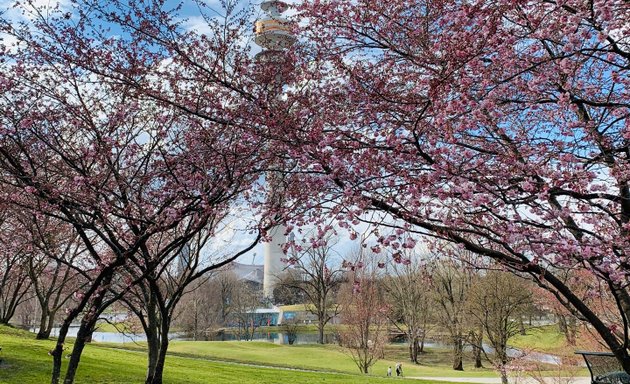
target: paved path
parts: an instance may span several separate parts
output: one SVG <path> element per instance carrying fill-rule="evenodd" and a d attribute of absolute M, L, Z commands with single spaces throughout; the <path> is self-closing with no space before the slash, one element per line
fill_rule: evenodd
<path fill-rule="evenodd" d="M 501 379 L 499 378 L 462 377 L 406 377 L 409 378 L 447 383 L 448 382 L 469 383 L 474 384 L 501 384 Z M 575 378 L 564 378 L 560 381 L 556 378 L 547 378 L 544 384 L 590 384 L 591 382 L 589 377 L 577 377 Z M 533 379 L 525 377 L 516 379 L 510 378 L 509 383 L 512 384 L 543 384 Z"/>

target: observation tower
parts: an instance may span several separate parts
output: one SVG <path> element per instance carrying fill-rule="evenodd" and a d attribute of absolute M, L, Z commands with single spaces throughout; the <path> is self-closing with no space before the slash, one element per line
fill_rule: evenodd
<path fill-rule="evenodd" d="M 291 25 L 282 14 L 289 8 L 288 4 L 282 1 L 263 1 L 260 6 L 264 13 L 263 17 L 255 23 L 255 43 L 264 49 L 255 56 L 261 71 L 268 71 L 281 73 L 281 69 L 277 67 L 286 61 L 286 49 L 296 42 L 296 38 L 292 31 Z M 265 298 L 273 299 L 273 291 L 278 282 L 278 277 L 283 269 L 283 244 L 287 242 L 285 234 L 286 230 L 286 225 L 279 225 L 270 230 L 271 241 L 264 244 L 264 252 L 263 293 Z M 269 172 L 267 179 L 272 195 L 281 194 L 278 175 Z M 281 76 L 277 75 L 274 80 L 278 82 L 278 93 L 277 98 L 281 96 L 282 88 L 284 81 Z"/>
<path fill-rule="evenodd" d="M 270 61 L 283 61 L 285 54 L 284 50 L 288 48 L 295 43 L 296 39 L 295 35 L 293 35 L 291 25 L 282 14 L 288 9 L 287 3 L 280 1 L 263 1 L 260 6 L 265 14 L 262 19 L 255 22 L 255 43 L 264 49 L 255 56 L 259 63 L 263 64 Z"/>

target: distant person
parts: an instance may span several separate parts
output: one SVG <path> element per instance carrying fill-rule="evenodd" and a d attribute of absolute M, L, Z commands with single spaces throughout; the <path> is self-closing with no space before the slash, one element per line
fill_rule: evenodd
<path fill-rule="evenodd" d="M 387 376 L 390 377 L 392 376 L 392 368 L 390 365 L 387 370 Z"/>
<path fill-rule="evenodd" d="M 402 376 L 402 365 L 399 361 L 395 366 L 396 376 Z"/>

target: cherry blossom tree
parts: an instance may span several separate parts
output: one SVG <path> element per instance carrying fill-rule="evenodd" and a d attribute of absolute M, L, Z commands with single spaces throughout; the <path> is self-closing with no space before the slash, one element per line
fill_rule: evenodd
<path fill-rule="evenodd" d="M 28 22 L 16 23 L 2 19 L 2 30 L 18 43 L 12 47 L 2 46 L 0 158 L 1 182 L 19 192 L 5 194 L 4 198 L 22 209 L 66 222 L 73 227 L 86 249 L 84 272 L 89 278 L 89 285 L 77 294 L 77 305 L 68 310 L 53 355 L 52 384 L 61 378 L 61 358 L 68 327 L 73 319 L 80 317 L 81 323 L 64 378 L 65 383 L 73 383 L 84 346 L 101 312 L 126 292 L 112 289 L 132 269 L 143 272 L 125 283 L 129 290 L 142 281 L 203 230 L 212 233 L 213 227 L 237 199 L 254 199 L 260 170 L 265 167 L 267 152 L 259 151 L 264 145 L 245 130 L 239 116 L 251 116 L 246 95 L 232 84 L 237 72 L 247 70 L 249 61 L 240 62 L 246 51 L 236 44 L 242 24 L 239 14 L 229 21 L 207 20 L 216 33 L 208 36 L 180 31 L 176 17 L 160 1 L 149 4 L 110 2 L 106 6 L 99 2 L 75 2 L 69 8 L 46 9 L 28 0 L 15 6 L 29 16 Z M 176 36 L 177 42 L 159 39 L 165 36 Z"/>
<path fill-rule="evenodd" d="M 8 193 L 7 200 L 69 221 L 84 240 L 95 233 L 100 242 L 89 250 L 94 263 L 93 284 L 73 315 L 87 309 L 86 330 L 103 302 L 106 289 L 116 273 L 156 233 L 186 224 L 187 235 L 155 254 L 165 258 L 204 225 L 209 212 L 240 192 L 248 196 L 254 171 L 271 164 L 282 173 L 282 204 L 268 204 L 267 217 L 299 225 L 333 218 L 354 237 L 361 220 L 378 224 L 372 250 L 413 248 L 420 236 L 449 241 L 503 264 L 508 269 L 529 275 L 593 328 L 630 373 L 627 328 L 630 304 L 627 282 L 630 220 L 628 74 L 630 56 L 627 21 L 630 11 L 625 0 L 502 1 L 394 0 L 389 2 L 305 0 L 300 6 L 302 42 L 283 65 L 254 71 L 244 31 L 249 28 L 249 15 L 228 1 L 221 17 L 205 17 L 209 33 L 182 30 L 179 9 L 160 1 L 77 1 L 71 10 L 38 11 L 29 0 L 20 4 L 30 21 L 20 25 L 3 19 L 1 27 L 17 44 L 2 47 L 0 161 L 3 182 L 30 194 L 27 198 Z M 592 310 L 554 271 L 572 267 L 588 269 L 599 280 L 617 305 L 613 322 Z M 284 96 L 278 98 L 277 71 L 294 72 Z M 75 369 L 79 357 L 73 353 L 70 366 Z M 621 336 L 614 324 L 623 324 Z"/>
<path fill-rule="evenodd" d="M 139 255 L 149 254 L 158 261 L 166 258 L 209 224 L 216 211 L 222 211 L 228 208 L 227 202 L 246 189 L 244 180 L 249 174 L 249 169 L 239 179 L 230 179 L 230 173 L 236 169 L 219 170 L 213 166 L 234 165 L 222 151 L 230 147 L 230 141 L 215 139 L 221 147 L 210 153 L 219 157 L 219 163 L 211 163 L 209 158 L 197 157 L 186 161 L 189 151 L 178 154 L 180 148 L 175 149 L 161 139 L 154 137 L 155 142 L 143 143 L 144 148 L 135 142 L 140 136 L 141 130 L 127 122 L 112 133 L 109 120 L 103 124 L 95 124 L 92 131 L 83 125 L 97 107 L 92 106 L 82 111 L 86 115 L 73 117 L 80 119 L 81 129 L 72 133 L 73 144 L 65 141 L 69 134 L 58 117 L 55 123 L 57 132 L 50 132 L 44 123 L 34 121 L 29 130 L 39 137 L 28 144 L 21 140 L 27 130 L 23 127 L 16 128 L 15 135 L 6 135 L 7 140 L 0 150 L 4 169 L 15 177 L 3 181 L 24 186 L 25 192 L 33 194 L 43 203 L 28 208 L 34 210 L 46 205 L 44 213 L 71 223 L 88 249 L 91 261 L 89 265 L 90 285 L 81 293 L 78 305 L 70 311 L 62 326 L 55 353 L 56 366 L 58 370 L 65 334 L 72 319 L 83 313 L 82 321 L 64 382 L 72 382 L 84 343 L 93 329 L 99 314 L 116 299 L 106 293 L 127 264 L 140 265 L 144 262 Z M 148 252 L 143 252 L 155 237 L 163 238 L 165 232 L 177 233 Z M 24 165 L 14 155 L 12 144 L 19 149 L 19 154 L 30 160 Z M 114 143 L 101 134 L 126 138 L 124 142 Z M 146 122 L 153 119 L 147 115 L 137 115 L 129 119 Z M 85 155 L 95 145 L 93 158 Z M 244 165 L 252 158 L 239 160 L 238 165 Z M 47 147 L 45 151 L 38 151 L 34 146 Z M 130 287 L 143 276 L 128 282 Z M 59 372 L 55 371 L 52 378 L 54 383 Z M 135 132 L 126 129 L 131 125 Z M 97 113 L 107 113 L 103 108 Z M 43 136 L 40 130 L 48 131 Z"/>
<path fill-rule="evenodd" d="M 126 283 L 140 277 L 141 279 L 121 300 L 126 304 L 127 308 L 137 316 L 147 337 L 148 353 L 148 366 L 145 384 L 162 384 L 164 366 L 169 343 L 169 332 L 176 313 L 177 307 L 184 294 L 194 289 L 194 284 L 205 277 L 208 272 L 222 267 L 253 248 L 259 242 L 260 237 L 251 239 L 250 243 L 227 257 L 216 259 L 203 254 L 203 248 L 212 239 L 213 229 L 219 224 L 211 222 L 207 225 L 208 230 L 200 231 L 186 243 L 182 245 L 165 258 L 157 259 L 152 251 L 154 247 L 159 250 L 161 246 L 155 246 L 153 242 L 146 249 L 139 252 L 141 262 L 133 268 L 126 269 L 127 276 L 119 282 L 123 285 L 116 290 L 123 291 Z M 167 243 L 181 235 L 168 232 L 154 241 Z M 220 216 L 215 219 L 220 221 L 224 218 Z"/>
<path fill-rule="evenodd" d="M 25 260 L 32 292 L 36 298 L 40 308 L 39 328 L 37 334 L 37 339 L 49 339 L 57 313 L 72 302 L 76 292 L 80 292 L 87 283 L 87 277 L 82 274 L 82 255 L 85 251 L 83 244 L 71 226 L 65 222 L 40 215 L 26 214 L 17 217 L 22 224 L 22 236 L 25 242 L 29 242 L 33 249 L 32 255 Z"/>
<path fill-rule="evenodd" d="M 527 274 L 590 325 L 630 373 L 627 331 L 619 338 L 611 322 L 598 314 L 554 273 L 554 269 L 583 268 L 592 272 L 616 302 L 615 322 L 627 329 L 630 307 L 630 297 L 627 289 L 630 216 L 629 118 L 630 52 L 628 25 L 630 10 L 626 1 L 432 1 L 401 0 L 389 1 L 304 1 L 299 8 L 304 22 L 301 45 L 296 52 L 295 86 L 288 93 L 284 115 L 293 128 L 278 135 L 277 145 L 286 147 L 304 173 L 290 190 L 295 201 L 302 200 L 305 206 L 316 206 L 315 199 L 333 200 L 311 216 L 304 215 L 294 221 L 316 220 L 323 214 L 338 218 L 340 225 L 350 227 L 362 220 L 377 221 L 381 233 L 374 247 L 413 247 L 420 236 L 442 239 L 499 262 L 508 269 Z M 379 210 L 386 219 L 370 220 L 365 212 Z M 310 197 L 298 190 L 301 185 L 310 185 Z"/>
<path fill-rule="evenodd" d="M 18 306 L 29 297 L 29 293 L 31 284 L 28 278 L 28 270 L 27 261 L 31 253 L 32 248 L 29 243 L 25 242 L 17 235 L 23 229 L 18 221 L 14 219 L 14 213 L 12 210 L 5 208 L 2 213 L 0 219 L 0 324 L 8 324 L 13 317 Z"/>

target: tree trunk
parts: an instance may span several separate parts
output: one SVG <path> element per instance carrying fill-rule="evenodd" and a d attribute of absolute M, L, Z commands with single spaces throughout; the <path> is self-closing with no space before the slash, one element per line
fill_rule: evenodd
<path fill-rule="evenodd" d="M 483 368 L 481 356 L 481 350 L 477 348 L 475 348 L 474 355 L 474 361 L 475 359 L 474 366 L 476 368 Z"/>
<path fill-rule="evenodd" d="M 82 351 L 85 345 L 83 338 L 93 332 L 98 317 L 105 308 L 101 308 L 105 296 L 101 293 L 95 293 L 98 287 L 105 287 L 111 282 L 114 269 L 113 265 L 106 269 L 103 274 L 99 276 L 87 295 L 81 302 L 79 306 L 73 309 L 67 316 L 61 326 L 55 349 L 52 351 L 53 359 L 53 369 L 51 377 L 51 384 L 58 384 L 60 377 L 63 349 L 63 345 L 71 322 L 85 309 L 88 302 L 87 298 L 92 297 L 92 303 L 88 308 L 87 314 L 83 317 L 67 370 L 64 384 L 72 384 L 74 379 Z"/>
<path fill-rule="evenodd" d="M 568 317 L 564 315 L 559 315 L 559 324 L 558 322 L 560 332 L 564 334 L 565 338 L 568 345 L 575 346 L 575 320 L 573 316 Z"/>
<path fill-rule="evenodd" d="M 520 316 L 519 319 L 519 330 L 521 335 L 524 336 L 527 334 L 526 331 L 526 329 L 523 320 L 522 316 Z"/>
<path fill-rule="evenodd" d="M 147 372 L 145 384 L 154 383 L 159 357 L 161 338 L 165 336 L 160 334 L 160 329 L 161 329 L 159 317 L 157 310 L 158 307 L 154 293 L 150 291 L 146 301 L 146 324 L 143 322 L 145 332 L 147 339 L 148 355 Z"/>
<path fill-rule="evenodd" d="M 424 349 L 426 336 L 427 334 L 426 329 L 426 321 L 425 321 L 419 337 L 420 338 L 419 353 L 420 354 L 424 353 Z"/>
<path fill-rule="evenodd" d="M 501 373 L 501 380 L 502 384 L 508 384 L 507 370 L 506 372 L 505 367 L 502 367 L 501 370 L 500 375 Z"/>
<path fill-rule="evenodd" d="M 61 373 L 62 357 L 64 348 L 64 344 L 67 333 L 72 320 L 70 316 L 62 323 L 57 340 L 56 346 L 50 353 L 53 357 L 53 367 L 51 377 L 51 384 L 58 384 L 60 377 Z"/>
<path fill-rule="evenodd" d="M 8 327 L 10 321 L 14 315 L 17 306 L 12 303 L 9 303 L 7 307 L 3 308 L 3 311 L 0 316 L 0 324 L 7 325 Z"/>
<path fill-rule="evenodd" d="M 502 384 L 508 384 L 508 375 L 507 366 L 508 362 L 507 351 L 507 345 L 499 345 L 497 349 L 495 350 L 495 354 L 499 357 L 500 367 L 500 373 Z"/>
<path fill-rule="evenodd" d="M 463 342 L 461 337 L 457 338 L 454 338 L 453 341 L 454 341 L 453 346 L 453 370 L 461 371 L 465 370 L 463 368 Z"/>
<path fill-rule="evenodd" d="M 473 344 L 473 354 L 475 362 L 474 365 L 475 368 L 482 368 L 482 361 L 483 339 L 483 329 L 480 329 L 476 332 L 472 332 Z"/>
<path fill-rule="evenodd" d="M 56 311 L 53 311 L 49 313 L 48 322 L 46 326 L 46 338 L 49 338 L 53 328 L 54 328 L 54 323 L 56 315 Z"/>
<path fill-rule="evenodd" d="M 575 317 L 571 316 L 566 323 L 566 326 L 567 332 L 565 333 L 565 337 L 567 342 L 570 346 L 575 346 L 576 344 L 576 340 L 577 326 Z"/>
<path fill-rule="evenodd" d="M 420 347 L 419 346 L 419 340 L 417 336 L 414 340 L 413 347 L 413 358 L 412 362 L 419 364 L 419 360 L 418 359 Z"/>
<path fill-rule="evenodd" d="M 194 307 L 194 335 L 193 337 L 194 341 L 198 341 L 198 328 L 199 326 L 197 304 L 197 299 L 194 299 L 193 303 Z"/>
<path fill-rule="evenodd" d="M 318 323 L 318 343 L 320 344 L 324 344 L 324 331 L 325 325 L 323 320 L 321 318 Z"/>
<path fill-rule="evenodd" d="M 167 334 L 163 334 L 156 346 L 155 354 L 153 355 L 154 359 L 152 366 L 149 371 L 146 379 L 145 384 L 162 384 L 163 380 L 163 373 L 167 351 L 168 349 L 169 342 Z"/>
<path fill-rule="evenodd" d="M 87 342 L 91 337 L 98 315 L 94 314 L 85 316 L 83 319 L 76 338 L 64 380 L 64 384 L 73 384 L 83 350 Z"/>
<path fill-rule="evenodd" d="M 4 292 L 7 296 L 2 296 L 7 300 L 3 300 L 3 304 L 0 308 L 0 324 L 8 325 L 15 313 L 17 306 L 21 303 L 23 298 L 27 292 L 28 286 L 21 292 L 24 282 L 29 279 L 22 279 L 12 288 L 10 292 Z M 4 291 L 0 290 L 1 294 Z M 6 270 L 5 274 L 9 272 Z M 3 279 L 2 284 L 5 280 Z M 0 287 L 1 288 L 7 288 L 5 287 Z"/>
<path fill-rule="evenodd" d="M 157 363 L 153 382 L 150 384 L 162 384 L 163 380 L 163 372 L 165 364 L 165 360 L 168 347 L 168 338 L 164 337 L 163 340 L 162 347 L 160 348 L 160 352 Z"/>
<path fill-rule="evenodd" d="M 147 337 L 148 359 L 147 374 L 145 382 L 146 384 L 153 383 L 155 379 L 155 376 L 158 363 L 159 350 L 159 346 L 158 337 L 153 331 L 149 332 L 145 331 Z"/>
<path fill-rule="evenodd" d="M 559 331 L 564 334 L 566 335 L 567 333 L 567 325 L 565 316 L 561 314 L 557 314 Z"/>
<path fill-rule="evenodd" d="M 42 308 L 40 320 L 40 323 L 38 332 L 36 336 L 36 339 L 40 340 L 47 339 L 50 337 L 51 329 L 53 327 L 48 327 L 51 322 L 50 320 L 49 322 L 50 317 L 48 311 L 44 308 Z"/>
<path fill-rule="evenodd" d="M 68 316 L 64 323 L 68 328 L 72 319 L 73 319 L 87 307 L 87 313 L 83 316 L 73 349 L 64 380 L 64 384 L 73 384 L 76 373 L 83 349 L 88 338 L 91 338 L 94 329 L 99 316 L 105 308 L 102 308 L 103 302 L 105 298 L 104 294 L 100 292 L 92 292 L 92 295 L 86 295 L 92 297 L 92 304 L 86 307 L 87 301 L 83 301 L 79 307 L 75 308 L 73 313 Z M 110 267 L 107 273 L 103 275 L 100 283 L 95 284 L 92 288 L 96 291 L 96 287 L 102 288 L 108 286 L 112 279 L 114 269 Z M 58 369 L 60 369 L 61 361 L 61 354 L 59 354 Z M 58 380 L 53 382 L 57 384 Z M 62 333 L 60 330 L 60 338 Z M 64 332 L 67 332 L 67 327 Z"/>
<path fill-rule="evenodd" d="M 149 346 L 149 355 L 147 373 L 145 384 L 162 384 L 163 380 L 163 374 L 166 356 L 169 344 L 168 335 L 170 328 L 170 322 L 172 318 L 172 311 L 182 295 L 172 297 L 170 303 L 167 305 L 161 300 L 158 294 L 159 290 L 155 280 L 151 280 L 149 297 L 146 303 L 147 323 L 143 323 L 147 337 L 147 342 Z"/>

